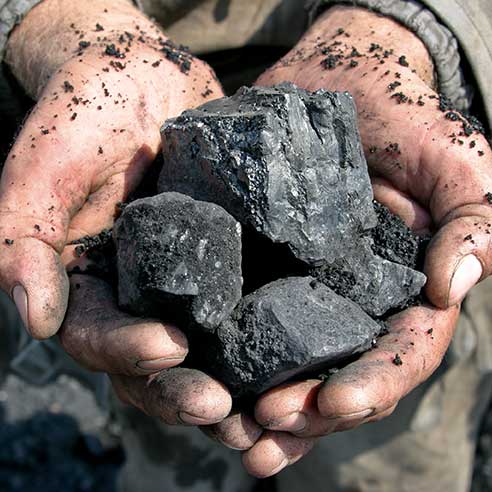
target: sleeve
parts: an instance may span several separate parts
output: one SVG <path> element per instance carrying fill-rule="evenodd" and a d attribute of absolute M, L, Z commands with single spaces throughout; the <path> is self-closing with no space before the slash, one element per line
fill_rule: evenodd
<path fill-rule="evenodd" d="M 0 60 L 3 60 L 8 39 L 11 32 L 22 20 L 32 8 L 43 0 L 0 0 Z"/>
<path fill-rule="evenodd" d="M 414 0 L 313 0 L 307 3 L 311 23 L 325 10 L 333 5 L 344 4 L 362 7 L 392 18 L 396 20 L 414 32 L 424 43 L 433 59 L 438 79 L 440 93 L 448 99 L 456 109 L 466 112 L 470 109 L 472 101 L 473 91 L 471 87 L 466 85 L 461 67 L 461 59 L 457 40 L 450 30 L 438 21 L 433 13 L 420 3 Z"/>
<path fill-rule="evenodd" d="M 22 20 L 25 15 L 42 0 L 0 0 L 0 115 L 2 122 L 2 127 L 3 131 L 0 137 L 0 175 L 3 167 L 3 161 L 10 146 L 11 140 L 28 109 L 32 106 L 32 102 L 25 94 L 23 90 L 15 81 L 8 68 L 3 62 L 4 57 L 9 36 L 12 31 Z"/>

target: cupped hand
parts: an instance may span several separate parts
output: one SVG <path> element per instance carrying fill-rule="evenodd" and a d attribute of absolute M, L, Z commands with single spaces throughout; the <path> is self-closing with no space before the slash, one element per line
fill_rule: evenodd
<path fill-rule="evenodd" d="M 378 341 L 378 346 L 331 377 L 328 381 L 310 380 L 285 384 L 262 395 L 256 404 L 255 417 L 258 426 L 253 433 L 248 425 L 250 440 L 242 439 L 243 463 L 251 474 L 261 477 L 270 476 L 298 460 L 310 450 L 316 438 L 384 418 L 393 412 L 401 399 L 430 376 L 439 365 L 452 339 L 459 313 L 459 304 L 474 285 L 490 274 L 492 262 L 492 152 L 485 138 L 468 119 L 448 108 L 433 89 L 432 64 L 424 46 L 413 34 L 395 22 L 361 9 L 336 7 L 324 14 L 292 51 L 257 80 L 259 85 L 271 85 L 287 81 L 312 91 L 322 89 L 352 92 L 357 107 L 359 127 L 372 178 L 375 197 L 404 219 L 415 231 L 435 233 L 426 254 L 425 271 L 428 277 L 426 293 L 432 304 L 411 308 L 389 319 L 390 332 Z M 221 442 L 235 448 L 237 435 L 244 436 L 246 417 L 237 417 L 232 421 L 225 420 L 207 431 Z"/>
<path fill-rule="evenodd" d="M 212 98 L 222 96 L 222 91 L 210 68 L 190 55 L 175 53 L 173 63 L 162 49 L 165 38 L 147 19 L 127 2 L 88 2 L 83 5 L 47 0 L 33 10 L 14 33 L 10 41 L 20 60 L 32 60 L 33 53 L 43 56 L 32 43 L 43 37 L 45 48 L 50 43 L 41 27 L 47 18 L 57 18 L 61 33 L 52 32 L 67 45 L 55 56 L 67 58 L 58 67 L 55 59 L 40 69 L 56 67 L 47 84 L 40 92 L 36 106 L 25 122 L 7 159 L 0 184 L 0 287 L 12 295 L 29 332 L 36 338 L 48 337 L 59 331 L 62 345 L 73 358 L 88 369 L 109 373 L 119 397 L 168 423 L 207 424 L 217 422 L 230 412 L 231 398 L 223 386 L 201 372 L 174 367 L 183 362 L 188 350 L 186 338 L 177 328 L 161 321 L 139 319 L 119 311 L 111 288 L 101 280 L 84 275 L 73 275 L 69 281 L 65 268 L 79 262 L 72 242 L 112 226 L 119 203 L 135 188 L 154 159 L 160 147 L 160 126 L 163 121 Z M 18 60 L 14 71 L 28 75 L 33 71 Z"/>
<path fill-rule="evenodd" d="M 149 42 L 150 25 L 145 37 L 131 24 L 127 33 L 104 32 L 106 42 L 90 44 L 71 57 L 58 68 L 40 94 L 38 102 L 24 124 L 5 163 L 0 184 L 0 287 L 14 299 L 28 332 L 35 338 L 46 338 L 56 333 L 62 322 L 67 305 L 69 285 L 61 255 L 67 244 L 87 235 L 93 235 L 112 225 L 118 205 L 138 184 L 160 148 L 159 128 L 163 121 L 223 93 L 211 70 L 202 62 L 188 58 L 190 66 L 187 74 Z M 22 45 L 22 36 L 28 32 L 16 32 L 12 42 Z M 19 29 L 30 29 L 29 16 Z M 112 39 L 116 39 L 116 48 L 110 49 Z M 78 43 L 79 37 L 69 29 L 70 33 Z M 39 8 L 47 8 L 54 2 L 48 2 Z"/>
<path fill-rule="evenodd" d="M 294 464 L 312 449 L 317 438 L 336 432 L 344 431 L 388 417 L 396 408 L 400 400 L 416 387 L 430 377 L 440 364 L 452 339 L 460 310 L 458 305 L 444 310 L 428 305 L 408 309 L 388 319 L 389 333 L 378 340 L 378 346 L 324 381 L 317 379 L 286 383 L 265 393 L 259 399 L 255 406 L 254 419 L 248 415 L 236 412 L 219 423 L 206 429 L 207 434 L 227 447 L 243 451 L 243 464 L 252 475 L 262 478 L 274 475 L 287 466 Z"/>
<path fill-rule="evenodd" d="M 134 405 L 150 416 L 158 418 L 169 424 L 198 425 L 209 425 L 220 421 L 230 413 L 232 401 L 230 395 L 224 386 L 201 371 L 178 367 L 184 360 L 188 352 L 187 340 L 181 331 L 171 324 L 152 319 L 136 318 L 119 310 L 111 287 L 102 280 L 88 275 L 75 274 L 70 277 L 71 286 L 69 303 L 66 318 L 59 332 L 61 344 L 68 354 L 89 370 L 109 373 L 116 393 L 123 402 Z"/>
<path fill-rule="evenodd" d="M 385 202 L 415 229 L 433 228 L 436 233 L 426 255 L 425 273 L 429 276 L 426 291 L 429 300 L 438 307 L 445 308 L 461 302 L 471 287 L 490 274 L 492 262 L 491 236 L 492 232 L 492 151 L 486 139 L 477 129 L 474 122 L 445 107 L 446 103 L 432 88 L 432 66 L 424 46 L 413 34 L 397 23 L 364 10 L 342 7 L 331 10 L 315 24 L 298 46 L 279 63 L 261 77 L 257 83 L 266 85 L 288 80 L 308 90 L 326 89 L 352 92 L 357 107 L 360 132 L 378 200 Z M 339 64 L 332 69 L 326 68 L 326 56 L 340 56 Z M 344 34 L 338 34 L 341 24 Z"/>

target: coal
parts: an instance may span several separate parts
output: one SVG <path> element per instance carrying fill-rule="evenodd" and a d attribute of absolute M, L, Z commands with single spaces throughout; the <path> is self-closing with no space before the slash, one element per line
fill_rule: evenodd
<path fill-rule="evenodd" d="M 422 270 L 424 262 L 425 252 L 430 240 L 430 236 L 419 236 L 412 232 L 406 225 L 401 218 L 392 213 L 387 207 L 375 201 L 374 206 L 378 220 L 376 227 L 369 232 L 372 239 L 372 250 L 379 256 L 390 261 L 395 262 L 416 270 Z"/>
<path fill-rule="evenodd" d="M 330 265 L 315 268 L 310 271 L 312 275 L 339 294 L 354 301 L 368 314 L 373 317 L 381 317 L 391 310 L 406 308 L 420 293 L 426 282 L 426 275 L 401 264 L 384 259 L 374 253 L 375 246 L 371 238 L 367 237 L 362 239 L 357 247 L 348 251 L 345 257 Z"/>
<path fill-rule="evenodd" d="M 234 397 L 240 397 L 258 394 L 291 378 L 305 373 L 328 368 L 370 348 L 373 341 L 383 329 L 354 303 L 336 294 L 332 290 L 310 277 L 292 277 L 273 282 L 243 298 L 231 317 L 221 324 L 207 349 L 208 369 L 218 379 L 225 382 Z"/>
<path fill-rule="evenodd" d="M 351 94 L 320 91 L 311 94 L 288 83 L 269 88 L 242 88 L 232 97 L 217 99 L 166 122 L 161 130 L 164 162 L 158 185 L 160 192 L 174 191 L 186 194 L 196 199 L 219 204 L 244 225 L 249 225 L 275 243 L 287 243 L 297 258 L 311 265 L 335 261 L 356 244 L 362 233 L 375 226 L 376 218 L 372 204 L 373 194 L 358 131 L 355 106 Z"/>
<path fill-rule="evenodd" d="M 138 315 L 153 316 L 178 322 L 185 328 L 213 331 L 235 308 L 241 297 L 242 276 L 241 271 L 241 225 L 220 207 L 214 204 L 196 201 L 189 197 L 176 193 L 164 193 L 159 195 L 137 200 L 126 206 L 115 225 L 113 233 L 117 249 L 118 277 L 118 297 L 121 308 Z"/>
<path fill-rule="evenodd" d="M 135 314 L 173 320 L 186 331 L 191 345 L 187 365 L 206 370 L 226 385 L 236 399 L 256 395 L 293 377 L 318 374 L 347 363 L 370 347 L 385 327 L 381 320 L 416 301 L 427 278 L 420 270 L 426 245 L 384 206 L 375 203 L 358 131 L 355 107 L 350 94 L 321 91 L 310 93 L 287 83 L 269 88 L 242 88 L 234 96 L 215 100 L 166 122 L 162 128 L 163 162 L 157 185 L 160 195 L 136 200 L 125 207 L 113 230 L 117 252 L 119 306 Z"/>

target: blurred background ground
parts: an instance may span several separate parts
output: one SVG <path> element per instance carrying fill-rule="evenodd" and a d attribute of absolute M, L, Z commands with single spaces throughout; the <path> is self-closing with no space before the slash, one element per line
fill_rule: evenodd
<path fill-rule="evenodd" d="M 9 375 L 0 388 L 0 492 L 116 492 L 116 475 L 124 460 L 124 454 L 119 444 L 117 426 L 108 415 L 99 408 L 91 392 L 72 377 L 62 375 L 55 381 L 43 387 L 31 386 L 14 375 Z M 492 406 L 483 424 L 478 446 L 472 492 L 492 492 Z M 259 490 L 270 491 L 274 488 L 271 482 L 262 484 Z"/>
<path fill-rule="evenodd" d="M 31 386 L 14 375 L 9 375 L 0 390 L 0 492 L 115 492 L 115 476 L 125 457 L 117 439 L 117 429 L 112 429 L 104 412 L 98 407 L 92 394 L 75 379 L 62 375 L 54 382 L 42 387 Z"/>
<path fill-rule="evenodd" d="M 472 492 L 492 492 L 492 404 L 483 421 L 477 445 L 474 474 L 472 488 Z"/>

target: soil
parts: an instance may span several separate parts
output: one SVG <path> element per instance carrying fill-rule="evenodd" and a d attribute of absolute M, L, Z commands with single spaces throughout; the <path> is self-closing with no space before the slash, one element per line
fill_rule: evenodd
<path fill-rule="evenodd" d="M 192 56 L 186 46 L 174 44 L 171 40 L 167 40 L 160 41 L 161 47 L 162 52 L 168 60 L 177 65 L 184 74 L 188 74 L 190 70 L 192 61 Z"/>
<path fill-rule="evenodd" d="M 86 269 L 82 272 L 79 267 L 74 268 L 71 273 L 86 273 L 99 277 L 114 286 L 118 285 L 117 284 L 116 255 L 116 250 L 113 242 L 112 233 L 112 229 L 105 229 L 95 236 L 86 236 L 71 243 L 76 245 L 75 254 L 79 257 L 83 255 L 90 261 Z"/>

